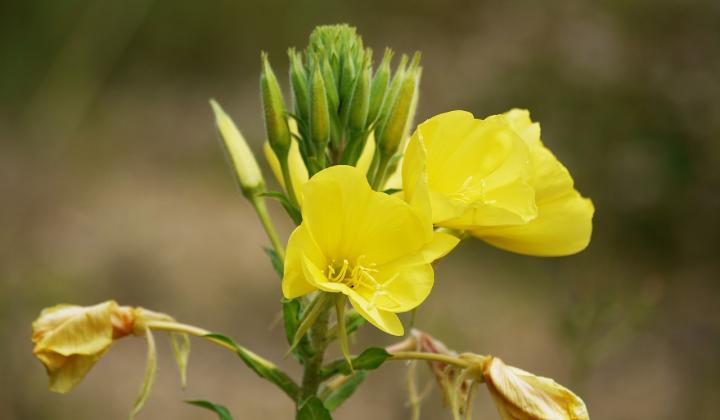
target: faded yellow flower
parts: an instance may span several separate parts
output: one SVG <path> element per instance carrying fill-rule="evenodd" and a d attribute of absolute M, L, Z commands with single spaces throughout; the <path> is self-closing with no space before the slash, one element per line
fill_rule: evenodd
<path fill-rule="evenodd" d="M 498 410 L 503 420 L 588 420 L 589 416 L 584 402 L 576 395 L 550 378 L 540 377 L 517 368 L 505 365 L 498 357 L 489 357 L 483 368 L 483 377 L 492 395 Z"/>
<path fill-rule="evenodd" d="M 72 305 L 58 305 L 43 310 L 40 315 L 32 324 L 34 349 L 33 353 L 45 366 L 49 376 L 50 390 L 60 393 L 66 393 L 79 383 L 94 365 L 105 353 L 114 341 L 131 334 L 140 335 L 144 334 L 144 323 L 151 319 L 170 320 L 169 316 L 127 306 L 120 306 L 114 301 L 109 301 L 96 305 L 87 307 Z"/>

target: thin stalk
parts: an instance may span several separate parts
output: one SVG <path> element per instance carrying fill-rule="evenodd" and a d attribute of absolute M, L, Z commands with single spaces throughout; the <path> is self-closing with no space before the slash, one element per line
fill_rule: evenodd
<path fill-rule="evenodd" d="M 267 209 L 264 198 L 257 195 L 250 196 L 250 201 L 254 208 L 269 239 L 273 248 L 280 258 L 282 260 L 284 260 L 284 248 Z"/>
<path fill-rule="evenodd" d="M 438 362 L 458 367 L 463 369 L 473 366 L 470 362 L 461 358 L 442 354 L 421 352 L 409 351 L 404 351 L 400 352 L 396 352 L 391 354 L 390 360 L 425 360 Z"/>

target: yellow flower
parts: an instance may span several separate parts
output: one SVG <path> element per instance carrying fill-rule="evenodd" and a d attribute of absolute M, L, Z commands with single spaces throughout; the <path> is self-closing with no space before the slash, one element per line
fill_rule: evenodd
<path fill-rule="evenodd" d="M 150 319 L 169 320 L 169 316 L 126 306 L 119 306 L 115 301 L 108 301 L 97 305 L 86 307 L 71 305 L 59 305 L 43 310 L 37 320 L 32 323 L 33 332 L 32 339 L 34 346 L 33 353 L 46 367 L 50 381 L 50 390 L 60 393 L 66 393 L 79 383 L 94 365 L 110 347 L 114 341 L 131 334 L 144 335 L 144 323 Z"/>
<path fill-rule="evenodd" d="M 290 177 L 295 190 L 298 195 L 297 199 L 300 204 L 303 201 L 301 192 L 303 186 L 309 179 L 308 171 L 302 158 L 297 139 L 293 136 L 288 156 L 288 160 L 290 171 Z M 372 162 L 376 147 L 373 133 L 371 133 L 368 138 L 356 165 L 354 165 L 364 173 L 367 173 Z M 274 175 L 284 190 L 287 191 L 283 177 L 280 162 L 275 153 L 267 140 L 262 147 L 267 161 Z M 290 131 L 297 136 L 297 124 L 294 119 L 289 119 Z"/>
<path fill-rule="evenodd" d="M 420 305 L 432 289 L 434 274 L 431 263 L 449 252 L 459 240 L 450 234 L 434 232 L 428 219 L 400 198 L 374 191 L 370 187 L 363 172 L 351 166 L 333 166 L 317 173 L 302 189 L 302 224 L 293 231 L 288 243 L 282 287 L 284 296 L 290 299 L 318 290 L 346 295 L 354 308 L 366 319 L 380 329 L 392 335 L 403 335 L 403 327 L 396 313 L 408 311 Z"/>
<path fill-rule="evenodd" d="M 411 138 L 406 151 L 402 169 L 404 194 L 409 201 L 417 200 L 417 196 L 427 195 L 432 209 L 432 220 L 436 225 L 464 231 L 497 247 L 522 254 L 545 256 L 569 255 L 583 250 L 590 241 L 594 208 L 590 200 L 583 198 L 574 188 L 572 178 L 567 170 L 541 142 L 539 124 L 531 122 L 527 111 L 513 110 L 507 113 L 482 120 L 465 111 L 453 111 L 435 116 L 421 124 Z M 427 176 L 426 184 L 417 182 Z"/>
<path fill-rule="evenodd" d="M 579 397 L 550 378 L 540 377 L 511 366 L 507 366 L 498 357 L 492 357 L 484 364 L 483 376 L 493 397 L 497 408 L 503 420 L 588 420 L 589 416 L 585 404 Z"/>

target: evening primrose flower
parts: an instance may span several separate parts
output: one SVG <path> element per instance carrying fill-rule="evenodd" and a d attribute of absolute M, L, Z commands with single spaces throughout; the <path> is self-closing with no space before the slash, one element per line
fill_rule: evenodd
<path fill-rule="evenodd" d="M 498 357 L 490 357 L 483 367 L 483 377 L 492 395 L 498 410 L 503 420 L 588 420 L 589 416 L 584 402 L 576 395 L 550 378 L 540 377 L 517 368 L 505 365 Z"/>
<path fill-rule="evenodd" d="M 409 311 L 421 304 L 428 295 L 433 285 L 434 275 L 431 263 L 449 252 L 458 242 L 457 238 L 446 233 L 434 232 L 428 218 L 400 198 L 371 190 L 362 170 L 349 166 L 333 166 L 316 173 L 302 188 L 302 224 L 295 229 L 288 242 L 282 287 L 284 296 L 291 299 L 319 290 L 324 292 L 345 294 L 358 313 L 378 328 L 392 335 L 403 335 L 403 327 L 396 313 Z"/>
<path fill-rule="evenodd" d="M 419 125 L 410 140 L 404 157 L 402 171 L 404 195 L 409 201 L 416 200 L 418 195 L 427 195 L 432 209 L 432 220 L 435 225 L 467 232 L 499 248 L 528 255 L 549 256 L 569 255 L 583 250 L 590 241 L 594 208 L 590 200 L 583 198 L 574 188 L 572 178 L 567 170 L 541 142 L 539 124 L 531 122 L 527 111 L 513 110 L 505 114 L 476 120 L 471 113 L 460 111 L 453 111 L 435 116 Z M 428 177 L 425 184 L 417 182 L 423 177 Z M 427 188 L 416 187 L 426 184 Z"/>

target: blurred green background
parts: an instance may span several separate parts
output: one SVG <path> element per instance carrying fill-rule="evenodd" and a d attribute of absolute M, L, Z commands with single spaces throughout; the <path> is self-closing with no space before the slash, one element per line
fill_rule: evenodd
<path fill-rule="evenodd" d="M 417 324 L 457 350 L 496 354 L 512 364 L 568 385 L 584 398 L 594 419 L 716 419 L 720 376 L 720 244 L 720 3 L 712 0 L 504 1 L 297 1 L 63 0 L 5 1 L 0 6 L 0 417 L 4 419 L 120 419 L 126 416 L 142 377 L 145 347 L 142 340 L 120 340 L 74 392 L 61 397 L 47 391 L 44 369 L 31 355 L 30 324 L 42 308 L 59 302 L 90 304 L 113 298 L 123 304 L 142 305 L 232 337 L 297 372 L 283 357 L 286 348 L 278 325 L 279 284 L 259 245 L 267 243 L 251 209 L 239 194 L 215 136 L 208 99 L 218 98 L 258 151 L 263 135 L 258 89 L 259 51 L 268 51 L 278 74 L 286 72 L 286 47 L 302 47 L 315 24 L 353 23 L 376 52 L 389 45 L 401 53 L 422 50 L 424 67 L 418 121 L 449 109 L 465 109 L 482 116 L 526 106 L 542 124 L 544 141 L 571 170 L 579 190 L 596 202 L 595 235 L 587 251 L 560 260 L 525 257 L 498 251 L 479 242 L 468 242 L 438 266 L 436 288 L 418 313 Z M 184 399 L 206 398 L 229 406 L 238 419 L 291 418 L 292 405 L 282 394 L 247 370 L 238 359 L 197 340 L 191 357 L 188 389 L 181 391 L 169 348 L 163 336 L 158 382 L 141 419 L 213 419 L 213 415 L 182 403 Z M 338 411 L 337 419 L 406 419 L 404 366 L 398 362 L 372 374 L 354 398 Z M 436 390 L 424 402 L 424 419 L 448 419 Z M 354 346 L 390 344 L 391 337 L 365 329 Z M 477 401 L 477 418 L 498 418 L 484 394 Z M 291 227 L 278 208 L 273 209 L 286 235 Z"/>

